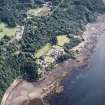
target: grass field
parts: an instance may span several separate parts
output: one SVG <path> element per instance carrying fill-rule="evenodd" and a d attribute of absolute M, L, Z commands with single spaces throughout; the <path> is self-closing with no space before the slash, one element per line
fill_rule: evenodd
<path fill-rule="evenodd" d="M 9 28 L 6 24 L 2 22 L 1 24 L 0 22 L 0 38 L 4 36 L 5 35 L 10 36 L 14 36 L 16 32 L 16 28 Z"/>
<path fill-rule="evenodd" d="M 49 8 L 45 6 L 44 6 L 40 8 L 39 7 L 35 9 L 31 9 L 27 11 L 27 13 L 28 17 L 35 16 L 47 16 L 49 12 Z"/>
<path fill-rule="evenodd" d="M 66 36 L 62 35 L 61 36 L 57 36 L 57 45 L 52 46 L 48 43 L 40 49 L 39 49 L 35 55 L 35 59 L 36 57 L 37 59 L 41 57 L 42 56 L 46 55 L 49 56 L 51 54 L 48 53 L 51 48 L 63 49 L 61 48 L 63 47 L 65 43 L 69 43 L 70 39 L 66 37 L 68 36 L 64 35 Z"/>
<path fill-rule="evenodd" d="M 51 48 L 51 46 L 48 42 L 43 48 L 39 49 L 35 55 L 35 58 L 38 58 L 44 55 L 46 55 Z"/>
<path fill-rule="evenodd" d="M 70 39 L 65 35 L 59 35 L 61 36 L 57 36 L 57 45 L 62 46 L 64 46 L 65 43 L 69 43 Z"/>

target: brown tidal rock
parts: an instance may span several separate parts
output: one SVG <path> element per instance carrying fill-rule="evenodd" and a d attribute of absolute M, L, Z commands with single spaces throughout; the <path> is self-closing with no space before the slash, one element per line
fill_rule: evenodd
<path fill-rule="evenodd" d="M 25 105 L 45 105 L 41 99 L 37 98 L 36 98 L 32 100 L 27 104 L 22 104 Z"/>
<path fill-rule="evenodd" d="M 14 105 L 45 105 L 42 99 L 38 98 L 36 98 L 32 100 L 24 100 L 24 101 L 19 103 L 18 101 L 18 104 L 16 103 L 12 104 Z"/>

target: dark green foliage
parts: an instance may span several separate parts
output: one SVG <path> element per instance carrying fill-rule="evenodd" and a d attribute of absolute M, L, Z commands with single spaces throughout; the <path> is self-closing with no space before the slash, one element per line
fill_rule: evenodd
<path fill-rule="evenodd" d="M 14 15 L 15 10 L 14 9 L 16 5 L 12 5 L 17 3 L 16 2 L 15 0 L 0 0 L 0 19 L 5 22 L 9 24 L 8 25 L 12 27 L 13 26 L 15 26 L 15 22 Z"/>
<path fill-rule="evenodd" d="M 66 54 L 59 56 L 56 60 L 57 63 L 61 63 L 65 61 L 66 60 L 71 59 L 75 59 L 75 55 L 73 51 L 69 52 L 66 53 Z"/>
<path fill-rule="evenodd" d="M 64 49 L 70 49 L 74 47 L 80 43 L 82 41 L 78 38 L 70 37 L 70 43 L 68 43 L 64 45 Z"/>
<path fill-rule="evenodd" d="M 1 98 L 5 91 L 8 87 L 13 81 L 15 79 L 20 76 L 22 79 L 25 74 L 29 77 L 30 80 L 34 79 L 35 80 L 37 76 L 37 65 L 34 60 L 30 54 L 26 54 L 21 52 L 19 54 L 15 54 L 18 50 L 18 43 L 15 43 L 17 42 L 8 45 L 8 43 L 10 39 L 9 37 L 5 36 L 0 42 L 0 101 L 1 99 Z M 28 80 L 29 79 L 25 78 L 24 79 Z M 29 69 L 30 71 L 30 72 L 28 71 Z"/>
<path fill-rule="evenodd" d="M 27 19 L 26 23 L 24 24 L 26 25 L 25 32 L 23 36 L 22 45 L 22 50 L 25 51 L 29 52 L 34 49 L 36 51 L 48 42 L 50 42 L 52 45 L 52 37 L 54 37 L 54 38 L 58 35 L 62 35 L 77 34 L 78 32 L 82 32 L 84 29 L 84 25 L 88 23 L 89 22 L 94 22 L 98 14 L 104 12 L 105 8 L 101 0 L 64 0 L 64 2 L 55 10 L 51 16 L 43 17 L 34 17 L 31 19 Z M 73 39 L 72 41 L 72 45 L 64 45 L 71 48 L 73 47 L 81 41 Z M 53 7 L 51 8 L 55 9 L 58 4 L 59 4 L 61 0 L 54 0 L 52 4 L 53 4 Z"/>
<path fill-rule="evenodd" d="M 52 36 L 52 34 L 49 38 L 49 43 L 51 43 L 51 45 L 56 45 L 57 44 L 57 40 L 56 36 Z"/>
<path fill-rule="evenodd" d="M 35 65 L 35 61 L 25 61 L 23 65 L 22 64 L 20 70 L 21 68 L 21 74 L 23 78 L 24 79 L 30 81 L 35 81 L 38 76 L 37 73 L 37 69 L 38 67 L 36 63 Z"/>
<path fill-rule="evenodd" d="M 20 24 L 24 22 L 24 18 L 26 18 L 26 10 L 31 7 L 31 1 L 33 0 L 0 0 L 0 20 L 8 24 L 10 28 L 11 27 L 17 26 L 16 25 L 16 23 Z"/>

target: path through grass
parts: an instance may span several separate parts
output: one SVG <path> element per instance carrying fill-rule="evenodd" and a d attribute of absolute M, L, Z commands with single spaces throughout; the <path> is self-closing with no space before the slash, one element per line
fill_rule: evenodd
<path fill-rule="evenodd" d="M 35 55 L 35 58 L 40 58 L 40 57 L 45 55 L 46 54 L 47 54 L 51 47 L 51 46 L 48 42 L 47 44 L 40 49 L 39 49 Z"/>

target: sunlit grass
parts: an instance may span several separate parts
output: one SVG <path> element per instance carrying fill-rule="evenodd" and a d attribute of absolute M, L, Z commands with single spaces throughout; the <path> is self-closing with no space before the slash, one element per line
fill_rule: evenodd
<path fill-rule="evenodd" d="M 61 36 L 57 36 L 57 45 L 62 46 L 64 46 L 65 43 L 69 43 L 70 39 L 65 35 L 59 35 Z"/>
<path fill-rule="evenodd" d="M 35 55 L 35 58 L 40 58 L 42 56 L 46 55 L 51 48 L 51 46 L 48 42 L 47 44 L 40 49 L 39 49 Z"/>
<path fill-rule="evenodd" d="M 40 58 L 40 57 L 45 55 L 50 56 L 50 49 L 52 48 L 59 49 L 63 49 L 63 47 L 65 43 L 69 43 L 70 39 L 65 35 L 60 35 L 62 36 L 57 36 L 57 45 L 50 46 L 52 45 L 48 43 L 47 44 L 37 51 L 37 53 L 35 53 L 35 58 L 38 58 L 36 59 Z"/>
<path fill-rule="evenodd" d="M 0 38 L 4 36 L 5 35 L 10 36 L 14 36 L 16 32 L 16 28 L 12 28 L 8 27 L 5 23 L 1 22 L 3 23 L 0 23 Z"/>
<path fill-rule="evenodd" d="M 39 7 L 35 9 L 31 9 L 27 11 L 27 13 L 28 17 L 33 16 L 47 16 L 49 12 L 49 8 L 45 6 L 44 6 L 40 8 Z"/>

